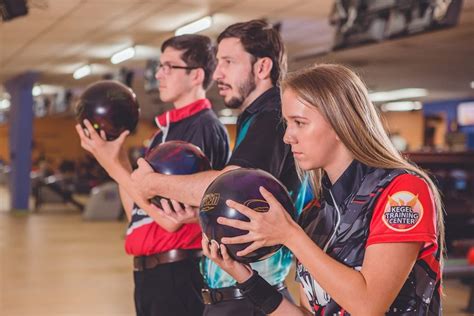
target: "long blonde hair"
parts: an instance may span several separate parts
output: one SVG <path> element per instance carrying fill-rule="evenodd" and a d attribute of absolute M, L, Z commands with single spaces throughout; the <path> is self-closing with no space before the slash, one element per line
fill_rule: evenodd
<path fill-rule="evenodd" d="M 304 104 L 315 107 L 332 127 L 346 148 L 351 152 L 355 159 L 371 167 L 390 169 L 403 169 L 411 171 L 417 174 L 427 182 L 430 187 L 436 209 L 440 256 L 441 262 L 444 255 L 444 232 L 443 207 L 439 191 L 434 183 L 425 171 L 407 161 L 393 146 L 385 130 L 375 107 L 369 99 L 367 88 L 359 77 L 351 70 L 341 65 L 333 64 L 317 64 L 310 67 L 288 74 L 281 84 L 282 93 L 287 89 L 291 89 Z M 309 176 L 317 198 L 321 196 L 321 180 L 324 172 L 321 168 L 303 172 L 300 168 L 299 171 L 300 176 Z"/>

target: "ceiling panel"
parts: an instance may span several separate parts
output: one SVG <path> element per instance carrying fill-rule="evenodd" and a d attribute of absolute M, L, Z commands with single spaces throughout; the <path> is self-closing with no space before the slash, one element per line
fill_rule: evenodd
<path fill-rule="evenodd" d="M 209 12 L 205 5 L 193 5 L 178 3 L 173 3 L 165 6 L 156 11 L 153 15 L 141 21 L 132 27 L 135 30 L 139 29 L 150 30 L 156 32 L 172 32 L 177 28 L 183 25 L 194 21 L 209 14 Z"/>
<path fill-rule="evenodd" d="M 327 21 L 335 0 L 308 1 L 304 0 L 244 0 L 240 1 L 230 0 L 29 0 L 32 5 L 29 15 L 0 24 L 0 83 L 12 76 L 27 70 L 36 69 L 42 72 L 41 80 L 45 83 L 58 83 L 70 86 L 83 85 L 101 77 L 97 75 L 77 81 L 72 79 L 72 72 L 84 63 L 92 63 L 99 73 L 116 70 L 123 66 L 137 69 L 138 74 L 142 71 L 146 59 L 158 56 L 160 46 L 165 39 L 173 35 L 177 27 L 212 13 L 215 25 L 202 33 L 215 38 L 227 25 L 256 18 L 265 18 L 274 23 L 281 22 L 281 31 L 287 47 L 290 65 L 293 69 L 317 61 L 339 62 L 355 67 L 366 77 L 372 89 L 384 89 L 412 85 L 424 85 L 437 91 L 432 95 L 452 95 L 454 90 L 460 95 L 468 95 L 474 91 L 463 88 L 469 80 L 474 80 L 472 58 L 474 54 L 472 42 L 474 35 L 474 0 L 465 0 L 460 25 L 451 29 L 335 52 L 322 56 L 321 52 L 327 50 L 332 44 L 334 28 Z M 112 65 L 109 60 L 111 54 L 130 45 L 136 45 L 137 53 L 134 59 L 116 66 Z M 137 74 L 136 81 L 143 80 Z M 47 8 L 38 4 L 48 4 Z"/>
<path fill-rule="evenodd" d="M 283 11 L 274 11 L 273 14 L 277 17 L 289 18 L 294 17 L 304 18 L 310 17 L 314 19 L 323 18 L 327 18 L 332 10 L 335 1 L 329 0 L 324 0 L 322 1 L 298 1 L 298 3 L 293 6 L 288 7 Z"/>

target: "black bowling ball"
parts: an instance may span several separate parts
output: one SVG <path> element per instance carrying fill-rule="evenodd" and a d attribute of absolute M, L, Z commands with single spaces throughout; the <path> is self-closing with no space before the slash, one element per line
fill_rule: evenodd
<path fill-rule="evenodd" d="M 261 186 L 271 192 L 287 211 L 293 216 L 295 212 L 294 206 L 287 190 L 280 181 L 267 172 L 258 169 L 240 168 L 225 173 L 216 178 L 207 189 L 201 203 L 199 216 L 202 229 L 209 240 L 215 240 L 221 244 L 221 237 L 233 237 L 249 233 L 246 231 L 219 224 L 217 222 L 217 217 L 223 217 L 245 221 L 250 219 L 236 210 L 226 205 L 226 201 L 230 199 L 244 205 L 257 212 L 267 212 L 269 208 L 268 204 L 260 193 L 258 188 Z M 246 248 L 250 243 L 226 245 L 230 256 L 235 260 L 245 263 L 255 262 L 267 258 L 280 249 L 281 245 L 270 246 L 258 249 L 244 257 L 237 256 L 237 252 Z"/>
<path fill-rule="evenodd" d="M 187 175 L 212 169 L 211 168 L 210 162 L 200 148 L 190 143 L 182 141 L 169 141 L 158 145 L 145 154 L 145 160 L 148 162 L 155 172 L 157 172 L 168 175 Z M 151 202 L 159 207 L 161 207 L 160 199 L 163 197 L 158 196 L 151 198 Z"/>
<path fill-rule="evenodd" d="M 103 80 L 94 83 L 87 87 L 80 97 L 75 108 L 77 121 L 84 127 L 83 123 L 84 119 L 89 120 L 94 128 L 99 132 L 103 130 L 107 136 L 107 140 L 113 140 L 126 130 L 133 132 L 137 125 L 139 117 L 139 106 L 135 95 L 132 90 L 120 82 L 111 80 Z"/>

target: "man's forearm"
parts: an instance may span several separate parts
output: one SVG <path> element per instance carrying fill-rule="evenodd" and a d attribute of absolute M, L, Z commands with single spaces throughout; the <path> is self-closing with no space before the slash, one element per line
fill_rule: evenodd
<path fill-rule="evenodd" d="M 127 217 L 128 221 L 130 221 L 134 202 L 130 195 L 123 186 L 117 182 L 119 186 L 119 191 L 121 202 Z M 129 160 L 126 156 L 122 156 L 120 160 L 121 162 L 121 166 L 128 172 L 129 176 L 133 170 Z"/>
<path fill-rule="evenodd" d="M 125 189 L 120 185 L 119 186 L 119 191 L 121 202 L 127 217 L 128 221 L 132 220 L 131 219 L 131 215 L 133 207 L 133 201 L 132 199 Z"/>
<path fill-rule="evenodd" d="M 181 224 L 177 224 L 170 220 L 159 215 L 156 211 L 151 209 L 149 203 L 145 200 L 140 198 L 140 197 L 134 189 L 132 185 L 131 177 L 129 171 L 125 168 L 116 168 L 111 176 L 119 185 L 122 203 L 124 207 L 127 214 L 128 219 L 131 220 L 131 213 L 133 206 L 134 202 L 141 208 L 147 212 L 149 216 L 155 220 L 159 225 L 168 231 L 171 232 L 178 230 L 181 226 Z M 131 207 L 128 210 L 127 207 Z"/>
<path fill-rule="evenodd" d="M 230 170 L 239 168 L 235 166 L 229 166 L 219 171 L 212 170 L 189 175 L 166 175 L 155 173 L 149 175 L 147 181 L 152 188 L 152 192 L 157 195 L 175 200 L 193 206 L 199 206 L 206 189 L 218 176 Z"/>

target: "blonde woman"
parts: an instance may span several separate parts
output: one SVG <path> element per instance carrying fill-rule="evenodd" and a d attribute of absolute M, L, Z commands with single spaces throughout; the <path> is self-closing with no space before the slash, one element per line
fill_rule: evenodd
<path fill-rule="evenodd" d="M 443 248 L 443 230 L 442 207 L 438 190 L 426 173 L 406 161 L 392 145 L 368 96 L 366 87 L 352 71 L 340 65 L 325 64 L 314 66 L 291 74 L 282 82 L 282 112 L 287 125 L 284 141 L 291 145 L 294 157 L 302 173 L 310 175 L 318 201 L 305 210 L 298 223 L 294 222 L 272 195 L 262 187 L 261 192 L 271 207 L 267 213 L 258 213 L 232 201 L 227 201 L 229 205 L 250 218 L 250 222 L 220 218 L 218 223 L 250 231 L 244 236 L 222 239 L 221 246 L 214 241 L 203 240 L 204 253 L 235 278 L 238 287 L 250 300 L 268 315 L 437 315 L 441 314 L 440 295 L 440 271 Z M 297 258 L 297 278 L 300 284 L 301 304 L 297 307 L 285 299 L 249 267 L 230 259 L 224 244 L 251 242 L 249 246 L 237 255 L 244 255 L 263 246 L 282 244 L 290 249 Z"/>

